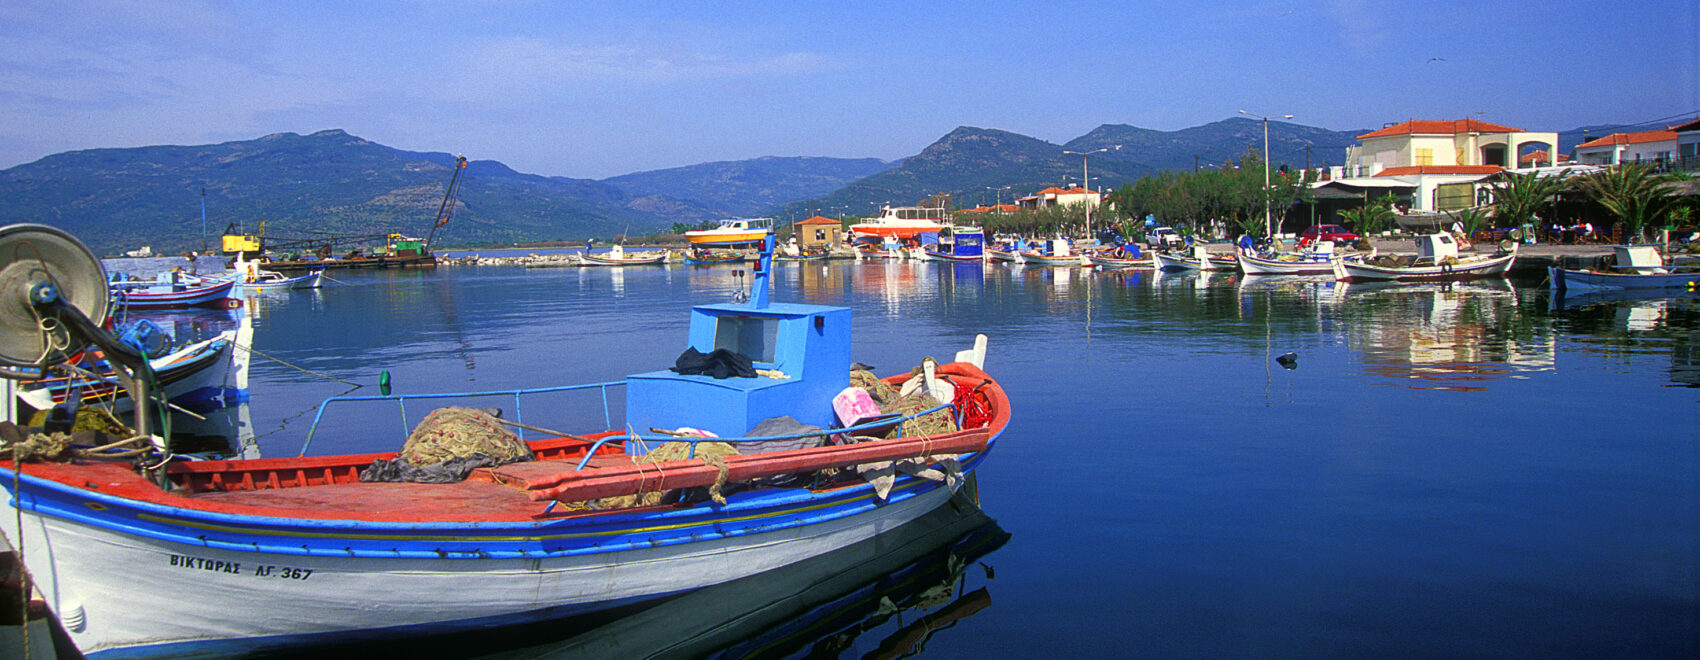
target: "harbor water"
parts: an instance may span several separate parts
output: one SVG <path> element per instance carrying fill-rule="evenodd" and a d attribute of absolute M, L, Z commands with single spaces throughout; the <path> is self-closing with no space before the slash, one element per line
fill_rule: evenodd
<path fill-rule="evenodd" d="M 1700 300 L 1689 294 L 1654 299 L 1556 298 L 1537 282 L 1394 286 L 1344 285 L 1325 280 L 923 263 L 835 262 L 776 265 L 774 299 L 846 306 L 854 310 L 855 358 L 885 374 L 907 371 L 929 355 L 947 361 L 982 332 L 990 337 L 986 369 L 1004 385 L 1015 417 L 977 477 L 980 506 L 1009 537 L 962 573 L 985 604 L 928 632 L 916 649 L 925 657 L 1700 657 Z M 284 456 L 300 453 L 322 398 L 374 394 L 385 371 L 396 393 L 493 390 L 609 381 L 670 366 L 684 347 L 689 305 L 729 301 L 747 278 L 730 266 L 550 269 L 493 266 L 340 273 L 325 289 L 256 295 L 246 305 L 255 325 L 247 455 Z M 309 455 L 398 449 L 406 431 L 394 408 L 337 403 L 315 431 Z M 549 428 L 578 433 L 606 428 L 600 400 L 516 405 L 499 399 L 489 405 Z M 845 643 L 841 657 L 867 656 L 887 637 L 875 631 Z M 895 632 L 925 609 L 881 623 Z"/>

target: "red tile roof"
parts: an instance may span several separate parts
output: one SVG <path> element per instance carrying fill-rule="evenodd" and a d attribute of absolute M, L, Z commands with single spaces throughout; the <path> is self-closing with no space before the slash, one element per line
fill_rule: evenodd
<path fill-rule="evenodd" d="M 1069 195 L 1086 194 L 1094 194 L 1094 191 L 1083 189 L 1079 187 L 1062 188 L 1052 186 L 1035 193 L 1040 195 L 1047 194 Z"/>
<path fill-rule="evenodd" d="M 1448 174 L 1453 175 L 1493 174 L 1505 169 L 1497 165 L 1463 165 L 1441 166 L 1428 165 L 1430 166 L 1411 166 L 1386 168 L 1374 176 L 1425 175 L 1429 174 L 1444 175 Z"/>
<path fill-rule="evenodd" d="M 1616 133 L 1580 144 L 1577 148 L 1584 148 L 1602 146 L 1623 145 L 1665 141 L 1675 141 L 1677 138 L 1675 130 L 1658 130 L 1626 133 Z"/>
<path fill-rule="evenodd" d="M 1686 132 L 1700 130 L 1700 119 L 1689 121 L 1689 122 L 1674 126 L 1671 130 L 1678 132 Z"/>
<path fill-rule="evenodd" d="M 1506 133 L 1519 132 L 1523 130 L 1473 119 L 1460 120 L 1411 120 L 1358 136 L 1359 139 L 1411 134 L 1452 135 L 1464 133 Z"/>
<path fill-rule="evenodd" d="M 840 221 L 817 215 L 796 223 L 794 225 L 841 225 Z"/>
<path fill-rule="evenodd" d="M 1548 152 L 1545 150 L 1537 150 L 1519 157 L 1520 163 L 1544 162 L 1548 161 Z M 1570 159 L 1568 155 L 1560 153 L 1557 157 L 1557 162 L 1565 162 Z"/>

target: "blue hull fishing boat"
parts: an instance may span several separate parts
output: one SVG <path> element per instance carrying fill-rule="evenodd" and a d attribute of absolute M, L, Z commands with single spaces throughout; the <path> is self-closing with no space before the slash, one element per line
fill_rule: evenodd
<path fill-rule="evenodd" d="M 984 336 L 952 363 L 879 379 L 851 368 L 851 313 L 847 308 L 768 302 L 771 238 L 746 303 L 701 305 L 692 309 L 687 349 L 672 369 L 639 373 L 618 382 L 528 390 L 411 397 L 347 397 L 326 401 L 313 425 L 346 400 L 425 403 L 493 394 L 515 402 L 533 394 L 625 395 L 625 420 L 605 416 L 602 429 L 580 435 L 548 430 L 538 415 L 510 421 L 481 412 L 434 411 L 396 453 L 298 457 L 176 462 L 158 439 L 120 459 L 87 447 L 50 460 L 0 461 L 8 509 L 0 511 L 0 530 L 20 553 L 36 587 L 79 651 L 89 657 L 201 657 L 302 649 L 343 642 L 438 634 L 541 621 L 673 596 L 801 562 L 887 533 L 954 501 L 1008 424 L 1011 406 L 996 382 L 983 371 Z M 100 318 L 105 299 L 81 296 L 72 276 L 56 288 L 26 276 L 44 267 L 16 256 L 0 235 L 0 281 L 26 289 L 0 291 L 0 314 Z M 415 450 L 472 429 L 489 440 L 478 451 L 423 465 Z M 41 367 L 34 344 L 15 351 L 6 344 L 0 361 Z M 438 416 L 463 415 L 461 432 L 434 435 L 426 426 Z M 71 324 L 100 343 L 98 332 Z M 150 436 L 138 413 L 139 437 Z"/>

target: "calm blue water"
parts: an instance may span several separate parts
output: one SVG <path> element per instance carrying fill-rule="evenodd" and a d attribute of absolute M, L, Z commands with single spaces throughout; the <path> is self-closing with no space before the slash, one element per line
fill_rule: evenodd
<path fill-rule="evenodd" d="M 777 266 L 776 299 L 849 306 L 855 310 L 856 359 L 889 374 L 967 347 L 977 331 L 991 336 L 987 369 L 1002 382 L 1014 404 L 1015 418 L 979 477 L 983 508 L 1012 538 L 981 561 L 997 570 L 984 585 L 993 605 L 934 634 L 924 648 L 928 657 L 1130 656 L 1193 657 L 1697 657 L 1700 647 L 1700 299 L 1554 301 L 1538 285 L 1351 287 L 1325 282 L 924 264 L 832 262 Z M 352 389 L 300 369 L 363 385 L 351 394 L 375 394 L 380 371 L 389 370 L 397 392 L 464 391 L 603 381 L 669 366 L 684 346 L 688 305 L 728 300 L 734 287 L 731 267 L 526 270 L 512 266 L 334 274 L 341 285 L 254 299 L 255 349 L 296 367 L 263 358 L 254 362 L 251 416 L 264 456 L 297 453 L 319 400 Z M 322 428 L 311 453 L 394 450 L 402 436 L 392 407 L 376 421 Z M 603 429 L 600 406 L 565 402 L 525 406 L 526 421 L 570 432 Z M 1297 353 L 1298 369 L 1282 369 L 1274 357 Z"/>

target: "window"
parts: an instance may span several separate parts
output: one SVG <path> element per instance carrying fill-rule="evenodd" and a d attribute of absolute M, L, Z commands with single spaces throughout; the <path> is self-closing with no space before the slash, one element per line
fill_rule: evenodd
<path fill-rule="evenodd" d="M 1458 184 L 1443 184 L 1436 187 L 1435 192 L 1435 210 L 1442 212 L 1457 210 L 1470 207 L 1476 197 L 1474 184 L 1468 183 L 1460 183 Z"/>
<path fill-rule="evenodd" d="M 1429 148 L 1419 148 L 1415 150 L 1415 165 L 1424 166 L 1433 165 L 1433 149 Z"/>
<path fill-rule="evenodd" d="M 823 241 L 827 240 L 827 234 L 826 230 L 822 229 L 817 229 L 815 232 L 815 237 L 814 237 L 816 241 Z"/>
<path fill-rule="evenodd" d="M 779 320 L 772 318 L 741 316 L 720 316 L 717 320 L 714 342 L 714 349 L 726 349 L 750 357 L 753 361 L 771 363 L 775 360 L 775 347 Z"/>

